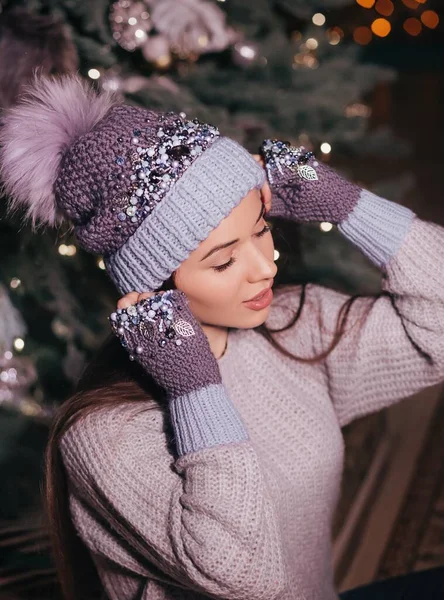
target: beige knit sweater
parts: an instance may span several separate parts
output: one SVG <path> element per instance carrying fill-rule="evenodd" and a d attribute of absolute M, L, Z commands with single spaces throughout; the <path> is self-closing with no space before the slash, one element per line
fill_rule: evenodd
<path fill-rule="evenodd" d="M 404 220 L 406 234 L 385 267 L 384 288 L 396 294 L 401 320 L 387 297 L 357 300 L 351 312 L 346 335 L 332 353 L 320 364 L 308 365 L 286 358 L 254 330 L 230 330 L 226 354 L 219 360 L 223 383 L 248 430 L 250 440 L 206 448 L 177 458 L 170 420 L 164 409 L 147 410 L 144 403 L 103 410 L 74 425 L 64 436 L 60 447 L 69 479 L 70 506 L 75 527 L 91 552 L 108 597 L 113 600 L 183 600 L 211 598 L 238 600 L 332 600 L 338 597 L 332 581 L 331 525 L 340 487 L 344 452 L 341 427 L 358 417 L 383 408 L 444 379 L 444 228 L 398 210 L 394 204 L 381 200 L 378 208 L 367 200 L 369 235 L 360 234 L 361 247 L 370 257 L 372 247 L 383 248 L 400 218 Z M 296 326 L 276 336 L 290 352 L 307 357 L 326 349 L 335 328 L 338 311 L 348 296 L 311 283 L 307 288 L 307 302 Z M 268 319 L 269 326 L 284 325 L 299 305 L 300 287 L 294 285 L 276 294 Z M 435 362 L 430 365 L 409 341 L 405 331 Z M 361 326 L 351 326 L 370 309 Z M 389 209 L 382 218 L 381 202 Z"/>

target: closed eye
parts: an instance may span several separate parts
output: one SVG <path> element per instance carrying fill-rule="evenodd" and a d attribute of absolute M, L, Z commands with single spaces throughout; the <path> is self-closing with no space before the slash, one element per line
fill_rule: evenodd
<path fill-rule="evenodd" d="M 220 272 L 224 271 L 225 270 L 237 261 L 236 260 L 235 258 L 231 257 L 229 261 L 225 264 L 213 267 L 212 267 L 215 271 Z M 269 225 L 266 224 L 262 230 L 254 235 L 256 237 L 260 238 L 271 230 Z"/>

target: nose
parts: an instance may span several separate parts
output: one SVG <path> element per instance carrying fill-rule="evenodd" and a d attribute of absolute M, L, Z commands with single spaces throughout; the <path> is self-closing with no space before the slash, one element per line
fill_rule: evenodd
<path fill-rule="evenodd" d="M 278 269 L 274 259 L 269 258 L 266 254 L 257 247 L 253 246 L 252 245 L 249 263 L 249 275 L 248 280 L 252 283 L 268 279 L 274 279 Z"/>

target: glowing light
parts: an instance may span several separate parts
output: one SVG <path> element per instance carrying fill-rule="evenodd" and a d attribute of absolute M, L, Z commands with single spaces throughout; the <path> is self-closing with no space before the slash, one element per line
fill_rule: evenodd
<path fill-rule="evenodd" d="M 409 8 L 410 9 L 415 10 L 419 7 L 419 3 L 415 0 L 402 0 L 405 6 Z"/>
<path fill-rule="evenodd" d="M 386 37 L 390 33 L 391 29 L 391 25 L 387 19 L 383 18 L 378 18 L 373 21 L 371 28 L 374 34 L 380 37 Z"/>
<path fill-rule="evenodd" d="M 140 29 L 137 29 L 134 34 L 138 39 L 143 39 L 147 37 L 147 36 L 146 32 Z"/>
<path fill-rule="evenodd" d="M 420 34 L 422 29 L 422 25 L 420 21 L 417 19 L 412 17 L 407 19 L 406 20 L 403 25 L 404 28 L 407 33 L 413 36 L 416 36 Z"/>
<path fill-rule="evenodd" d="M 346 107 L 345 111 L 345 115 L 349 118 L 356 117 L 361 117 L 368 118 L 371 114 L 371 108 L 363 103 L 352 103 Z"/>
<path fill-rule="evenodd" d="M 60 254 L 66 256 L 72 256 L 76 254 L 77 250 L 76 246 L 74 245 L 69 245 L 61 244 L 58 248 L 59 255 Z"/>
<path fill-rule="evenodd" d="M 101 270 L 105 270 L 105 264 L 103 258 L 99 258 L 97 261 L 97 265 Z"/>
<path fill-rule="evenodd" d="M 25 343 L 23 339 L 21 338 L 15 338 L 13 343 L 13 347 L 17 350 L 20 351 L 24 349 Z"/>
<path fill-rule="evenodd" d="M 392 1 L 390 0 L 377 0 L 375 7 L 375 10 L 380 14 L 384 16 L 389 16 L 393 13 L 394 9 L 394 5 Z"/>
<path fill-rule="evenodd" d="M 100 73 L 97 69 L 93 68 L 88 70 L 88 76 L 92 79 L 96 79 L 100 78 Z"/>
<path fill-rule="evenodd" d="M 375 3 L 375 0 L 356 0 L 357 4 L 358 4 L 364 8 L 370 9 L 371 8 L 372 8 Z"/>
<path fill-rule="evenodd" d="M 330 144 L 326 142 L 325 142 L 321 144 L 320 148 L 322 153 L 327 154 L 328 154 L 331 152 L 332 148 Z"/>
<path fill-rule="evenodd" d="M 171 56 L 169 55 L 165 55 L 158 57 L 155 62 L 156 66 L 159 68 L 164 68 L 168 67 L 171 63 Z"/>
<path fill-rule="evenodd" d="M 306 47 L 310 49 L 311 50 L 318 48 L 318 41 L 314 38 L 308 38 L 306 41 Z"/>
<path fill-rule="evenodd" d="M 327 31 L 327 35 L 329 39 L 329 44 L 331 45 L 335 45 L 339 44 L 344 35 L 344 33 L 342 29 L 338 27 L 333 27 Z"/>
<path fill-rule="evenodd" d="M 9 350 L 8 350 L 3 354 L 5 355 L 3 355 L 6 360 L 11 360 L 13 357 L 13 353 Z"/>
<path fill-rule="evenodd" d="M 353 38 L 355 42 L 361 45 L 365 45 L 369 44 L 372 39 L 372 34 L 371 30 L 367 27 L 363 26 L 356 28 L 353 33 Z"/>
<path fill-rule="evenodd" d="M 279 251 L 275 249 L 274 252 L 274 261 L 278 260 L 278 259 L 280 255 Z"/>
<path fill-rule="evenodd" d="M 427 10 L 422 13 L 421 18 L 422 23 L 427 27 L 432 29 L 436 28 L 439 23 L 439 17 L 437 13 L 435 11 L 431 10 Z"/>
<path fill-rule="evenodd" d="M 15 278 L 15 277 L 11 279 L 10 283 L 10 287 L 13 289 L 17 289 L 21 284 L 21 280 L 19 278 Z"/>
<path fill-rule="evenodd" d="M 313 24 L 320 26 L 324 25 L 326 21 L 326 17 L 321 13 L 315 13 L 317 14 L 313 15 L 312 20 Z"/>
<path fill-rule="evenodd" d="M 238 50 L 239 54 L 244 58 L 251 60 L 255 58 L 256 54 L 256 50 L 252 47 L 247 45 L 239 45 Z"/>
<path fill-rule="evenodd" d="M 128 20 L 128 24 L 132 26 L 136 25 L 137 23 L 137 18 L 133 17 L 130 17 Z"/>
<path fill-rule="evenodd" d="M 321 221 L 320 226 L 321 231 L 327 232 L 332 230 L 334 225 L 328 222 L 322 222 Z"/>

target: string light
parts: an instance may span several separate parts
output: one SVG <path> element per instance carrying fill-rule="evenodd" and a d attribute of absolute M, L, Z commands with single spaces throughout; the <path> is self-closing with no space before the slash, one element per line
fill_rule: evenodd
<path fill-rule="evenodd" d="M 93 68 L 91 69 L 89 69 L 88 74 L 89 77 L 94 80 L 100 78 L 100 73 L 97 69 Z"/>
<path fill-rule="evenodd" d="M 370 117 L 371 113 L 371 108 L 363 103 L 352 103 L 346 107 L 345 111 L 345 115 L 349 118 L 356 117 L 362 117 L 366 118 Z"/>
<path fill-rule="evenodd" d="M 318 41 L 314 38 L 308 38 L 305 43 L 306 47 L 310 49 L 310 50 L 314 50 L 318 48 Z"/>
<path fill-rule="evenodd" d="M 313 24 L 320 26 L 324 25 L 326 21 L 326 17 L 321 13 L 315 13 L 317 14 L 313 15 L 312 20 Z"/>
<path fill-rule="evenodd" d="M 327 30 L 327 35 L 329 40 L 329 44 L 331 45 L 335 45 L 339 44 L 344 35 L 344 33 L 342 29 L 338 27 L 334 27 Z"/>
<path fill-rule="evenodd" d="M 328 154 L 331 152 L 331 148 L 332 149 L 330 144 L 326 142 L 325 142 L 321 144 L 320 148 L 322 153 L 327 154 Z"/>
<path fill-rule="evenodd" d="M 332 230 L 334 225 L 328 222 L 322 222 L 321 221 L 320 226 L 321 231 L 326 232 L 328 232 Z"/>
<path fill-rule="evenodd" d="M 375 10 L 380 14 L 384 16 L 389 16 L 393 13 L 394 9 L 394 5 L 392 1 L 390 0 L 377 0 L 375 7 Z"/>
<path fill-rule="evenodd" d="M 13 342 L 13 347 L 18 351 L 22 351 L 25 345 L 25 343 L 23 339 L 21 338 L 15 338 Z"/>
<path fill-rule="evenodd" d="M 375 0 L 356 0 L 357 4 L 358 4 L 364 8 L 370 9 L 371 8 L 372 8 L 375 3 Z"/>
<path fill-rule="evenodd" d="M 416 0 L 402 0 L 405 6 L 410 9 L 412 10 L 416 10 L 419 6 L 419 2 Z"/>
<path fill-rule="evenodd" d="M 371 25 L 371 28 L 374 34 L 380 37 L 386 37 L 390 33 L 391 29 L 391 24 L 387 19 L 383 18 L 375 19 Z"/>
<path fill-rule="evenodd" d="M 437 13 L 435 11 L 431 10 L 427 10 L 422 13 L 421 18 L 422 23 L 427 27 L 433 29 L 437 27 L 439 23 L 439 17 Z"/>
<path fill-rule="evenodd" d="M 76 246 L 74 245 L 69 245 L 61 244 L 58 248 L 59 255 L 60 254 L 66 256 L 72 256 L 76 254 L 77 250 Z"/>
<path fill-rule="evenodd" d="M 15 277 L 11 279 L 10 284 L 11 289 L 17 289 L 21 284 L 21 280 Z"/>
<path fill-rule="evenodd" d="M 365 45 L 369 44 L 372 39 L 372 34 L 371 30 L 367 27 L 366 26 L 362 26 L 356 28 L 353 33 L 353 38 L 355 42 L 361 45 Z"/>
<path fill-rule="evenodd" d="M 403 26 L 406 32 L 413 36 L 416 36 L 420 34 L 422 29 L 422 25 L 420 21 L 416 18 L 410 17 L 404 22 Z"/>

